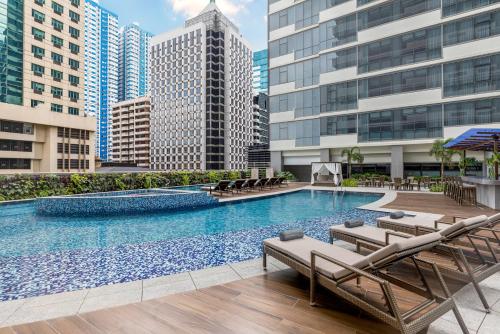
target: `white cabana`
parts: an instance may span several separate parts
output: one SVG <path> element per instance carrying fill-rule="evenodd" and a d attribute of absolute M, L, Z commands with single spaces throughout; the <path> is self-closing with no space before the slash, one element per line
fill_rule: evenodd
<path fill-rule="evenodd" d="M 311 166 L 311 184 L 320 183 L 331 183 L 338 187 L 342 183 L 342 163 L 322 162 L 314 162 Z"/>

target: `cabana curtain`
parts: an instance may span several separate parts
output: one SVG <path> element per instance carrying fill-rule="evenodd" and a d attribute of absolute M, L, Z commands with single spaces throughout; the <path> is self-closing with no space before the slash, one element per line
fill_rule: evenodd
<path fill-rule="evenodd" d="M 315 175 L 318 174 L 329 173 L 333 174 L 333 178 L 335 185 L 339 185 L 342 180 L 342 167 L 341 163 L 314 163 L 312 164 L 311 175 L 311 184 L 314 184 L 315 180 Z"/>

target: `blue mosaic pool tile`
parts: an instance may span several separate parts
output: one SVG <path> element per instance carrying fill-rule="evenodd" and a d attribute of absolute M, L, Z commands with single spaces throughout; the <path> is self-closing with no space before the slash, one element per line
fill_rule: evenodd
<path fill-rule="evenodd" d="M 382 217 L 384 213 L 355 209 L 338 212 L 333 216 L 234 232 L 229 232 L 163 241 L 121 246 L 103 249 L 62 251 L 32 256 L 0 257 L 0 300 L 4 301 L 96 287 L 111 284 L 145 279 L 182 272 L 195 270 L 262 257 L 262 240 L 276 236 L 283 230 L 298 228 L 303 229 L 306 235 L 328 242 L 328 229 L 331 225 L 340 224 L 353 218 L 362 218 L 369 224 L 375 224 L 377 218 Z"/>

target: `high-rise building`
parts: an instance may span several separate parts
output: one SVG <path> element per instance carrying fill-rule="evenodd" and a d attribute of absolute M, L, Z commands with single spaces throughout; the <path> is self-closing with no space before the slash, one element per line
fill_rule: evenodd
<path fill-rule="evenodd" d="M 262 93 L 266 93 L 267 95 L 268 89 L 268 50 L 267 49 L 259 51 L 253 53 L 253 88 L 255 94 Z"/>
<path fill-rule="evenodd" d="M 150 98 L 147 96 L 120 102 L 112 106 L 112 125 L 113 123 L 112 134 L 113 138 L 112 143 L 112 161 L 119 163 L 134 163 L 139 167 L 150 168 Z"/>
<path fill-rule="evenodd" d="M 107 161 L 111 145 L 111 124 L 110 120 L 111 106 L 118 101 L 118 16 L 100 5 L 98 1 L 89 0 L 85 0 L 85 112 L 96 117 L 97 121 L 96 144 L 96 152 L 98 157 L 103 161 Z"/>
<path fill-rule="evenodd" d="M 253 97 L 253 144 L 261 145 L 262 144 L 269 144 L 269 105 L 268 107 L 269 99 L 266 93 L 260 93 Z"/>
<path fill-rule="evenodd" d="M 209 5 L 197 16 L 186 21 L 185 27 L 153 37 L 151 57 L 151 165 L 153 170 L 214 170 L 229 169 L 233 170 L 247 168 L 246 149 L 252 142 L 252 52 L 248 44 L 242 37 L 237 27 L 224 16 L 212 0 Z"/>
<path fill-rule="evenodd" d="M 0 0 L 0 35 L 3 36 L 0 42 L 0 173 L 43 172 L 82 172 L 94 170 L 94 145 L 95 119 L 84 116 L 83 107 L 83 53 L 84 9 L 79 0 L 63 0 L 53 1 L 49 4 L 39 0 Z"/>
<path fill-rule="evenodd" d="M 439 173 L 438 163 L 429 153 L 432 142 L 438 138 L 455 137 L 471 127 L 500 127 L 500 31 L 497 27 L 500 17 L 500 5 L 495 1 L 470 0 L 466 5 L 457 1 L 416 0 L 409 3 L 403 0 L 384 1 L 356 0 L 327 1 L 311 0 L 296 2 L 285 0 L 270 0 L 269 5 L 269 23 L 271 154 L 273 167 L 278 170 L 284 168 L 306 178 L 310 176 L 311 162 L 326 161 L 344 161 L 340 154 L 343 148 L 359 146 L 365 158 L 364 165 L 387 170 L 394 177 L 432 171 Z M 476 156 L 483 161 L 484 156 Z"/>
<path fill-rule="evenodd" d="M 152 34 L 141 29 L 136 23 L 133 23 L 121 28 L 119 39 L 119 97 L 119 101 L 123 101 L 145 96 L 149 94 L 149 84 L 150 76 L 149 72 L 150 50 L 150 43 Z"/>

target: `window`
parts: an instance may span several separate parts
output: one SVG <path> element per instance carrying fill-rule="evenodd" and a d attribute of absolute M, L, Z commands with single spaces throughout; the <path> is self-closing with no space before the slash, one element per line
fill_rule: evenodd
<path fill-rule="evenodd" d="M 62 64 L 63 60 L 63 56 L 57 53 L 53 52 L 51 53 L 51 57 L 53 61 L 56 64 L 60 64 L 58 65 Z"/>
<path fill-rule="evenodd" d="M 60 48 L 63 46 L 63 39 L 56 36 L 52 35 L 51 39 L 54 46 Z"/>
<path fill-rule="evenodd" d="M 295 11 L 295 28 L 296 30 L 304 28 L 314 24 L 318 23 L 319 20 L 320 2 L 316 0 L 308 0 L 298 4 L 294 7 Z"/>
<path fill-rule="evenodd" d="M 51 94 L 52 94 L 54 98 L 61 98 L 63 94 L 63 90 L 61 88 L 55 87 L 51 87 Z"/>
<path fill-rule="evenodd" d="M 282 28 L 291 24 L 295 21 L 295 7 L 291 7 L 277 13 L 271 14 L 269 18 L 270 22 L 270 31 L 276 30 Z"/>
<path fill-rule="evenodd" d="M 41 104 L 44 104 L 44 102 L 39 100 L 31 100 L 31 106 L 32 108 L 36 107 Z"/>
<path fill-rule="evenodd" d="M 357 81 L 348 81 L 345 82 L 321 86 L 321 113 L 342 111 L 347 110 L 356 109 L 358 105 Z"/>
<path fill-rule="evenodd" d="M 290 37 L 289 40 L 288 51 L 295 51 L 295 59 L 299 59 L 313 55 L 318 54 L 320 48 L 319 33 L 319 28 L 314 28 L 295 35 Z"/>
<path fill-rule="evenodd" d="M 39 94 L 43 93 L 45 88 L 44 84 L 32 81 L 31 84 L 31 88 L 32 88 L 34 92 Z"/>
<path fill-rule="evenodd" d="M 318 88 L 312 89 L 288 94 L 291 95 L 290 99 L 290 103 L 288 107 L 295 111 L 295 118 L 317 115 L 320 113 L 320 89 Z"/>
<path fill-rule="evenodd" d="M 80 16 L 79 14 L 74 12 L 71 10 L 69 10 L 69 16 L 72 21 L 78 23 L 80 20 Z"/>
<path fill-rule="evenodd" d="M 320 60 L 321 73 L 326 73 L 335 71 L 346 68 L 353 67 L 357 65 L 357 47 L 346 49 L 325 54 L 322 54 Z"/>
<path fill-rule="evenodd" d="M 331 48 L 347 43 L 356 41 L 357 37 L 356 14 L 351 15 L 347 16 L 325 22 L 320 25 L 320 46 L 321 50 L 325 50 Z"/>
<path fill-rule="evenodd" d="M 320 118 L 321 136 L 330 136 L 350 134 L 355 134 L 357 131 L 357 116 L 355 113 L 354 115 L 338 116 L 324 117 Z"/>
<path fill-rule="evenodd" d="M 312 146 L 316 146 L 320 145 L 320 119 L 309 120 L 299 121 L 295 122 L 296 132 L 296 138 L 295 144 L 297 147 Z"/>
<path fill-rule="evenodd" d="M 62 31 L 64 26 L 62 22 L 57 20 L 53 18 L 52 21 L 52 25 L 54 29 L 58 31 Z"/>
<path fill-rule="evenodd" d="M 29 159 L 18 159 L 4 158 L 0 158 L 0 169 L 24 170 L 28 170 L 31 169 L 31 160 Z"/>
<path fill-rule="evenodd" d="M 407 140 L 431 138 L 438 138 L 443 136 L 443 128 L 442 105 L 432 105 L 430 106 L 422 106 L 372 112 L 368 113 L 359 114 L 358 133 L 358 141 L 363 142 L 392 140 Z"/>
<path fill-rule="evenodd" d="M 79 77 L 72 75 L 68 75 L 68 79 L 71 85 L 76 86 L 80 85 L 79 84 Z"/>
<path fill-rule="evenodd" d="M 33 45 L 32 46 L 32 52 L 34 56 L 34 57 L 39 58 L 43 58 L 45 54 L 45 50 L 43 48 Z"/>
<path fill-rule="evenodd" d="M 80 34 L 80 31 L 79 30 L 75 28 L 70 26 L 69 28 L 69 32 L 72 37 L 78 39 Z"/>
<path fill-rule="evenodd" d="M 69 107 L 68 108 L 68 113 L 71 115 L 79 115 L 79 108 Z"/>
<path fill-rule="evenodd" d="M 41 23 L 43 23 L 45 20 L 45 14 L 42 13 L 34 9 L 32 9 L 32 16 L 36 22 Z"/>
<path fill-rule="evenodd" d="M 41 30 L 34 27 L 32 27 L 32 34 L 36 40 L 42 41 L 45 37 L 45 32 Z"/>
<path fill-rule="evenodd" d="M 362 45 L 358 48 L 358 69 L 359 73 L 363 73 L 414 63 L 440 58 L 442 53 L 441 42 L 441 26 L 412 32 Z"/>
<path fill-rule="evenodd" d="M 34 0 L 36 4 L 41 5 L 39 6 L 43 6 L 45 4 L 45 0 Z"/>
<path fill-rule="evenodd" d="M 377 76 L 366 79 L 359 80 L 358 84 L 359 88 L 359 97 L 360 99 L 414 91 L 437 88 L 441 87 L 441 65 L 421 68 L 385 75 Z"/>
<path fill-rule="evenodd" d="M 71 4 L 76 7 L 79 7 L 80 3 L 80 0 L 71 0 Z"/>
<path fill-rule="evenodd" d="M 76 44 L 69 42 L 69 48 L 71 52 L 71 53 L 75 54 L 79 54 L 80 48 L 80 46 Z"/>
<path fill-rule="evenodd" d="M 500 11 L 496 11 L 478 15 L 468 18 L 448 23 L 443 26 L 443 42 L 445 46 L 447 46 L 493 36 L 500 34 Z"/>
<path fill-rule="evenodd" d="M 45 68 L 43 66 L 36 64 L 32 63 L 31 66 L 32 70 L 34 74 L 34 75 L 38 76 L 42 76 L 44 73 Z"/>
<path fill-rule="evenodd" d="M 77 92 L 72 91 L 68 91 L 68 95 L 70 99 L 70 100 L 75 102 L 78 101 L 79 97 L 79 93 Z"/>
<path fill-rule="evenodd" d="M 321 2 L 321 10 L 327 9 L 338 5 L 346 2 L 350 0 L 326 0 Z"/>
<path fill-rule="evenodd" d="M 54 112 L 62 113 L 63 111 L 63 106 L 58 104 L 53 104 L 52 102 L 51 107 L 51 111 Z"/>
<path fill-rule="evenodd" d="M 445 97 L 466 95 L 500 90 L 500 54 L 478 58 L 469 59 L 443 65 L 443 75 L 444 81 L 443 94 Z"/>
<path fill-rule="evenodd" d="M 52 1 L 52 8 L 54 12 L 55 13 L 60 15 L 63 14 L 64 10 L 64 8 L 63 6 L 59 4 L 54 1 Z"/>
<path fill-rule="evenodd" d="M 1 140 L 0 138 L 0 151 L 7 151 L 28 152 L 32 152 L 32 142 L 25 141 L 9 140 Z"/>
<path fill-rule="evenodd" d="M 295 140 L 296 137 L 295 132 L 295 122 L 283 122 L 281 123 L 276 123 L 270 124 L 271 141 L 272 140 Z"/>
<path fill-rule="evenodd" d="M 53 69 L 51 69 L 51 74 L 52 78 L 56 81 L 61 81 L 63 77 L 63 72 Z"/>
<path fill-rule="evenodd" d="M 70 58 L 69 60 L 69 64 L 72 69 L 77 70 L 79 67 L 79 61 L 77 61 L 73 59 Z"/>
<path fill-rule="evenodd" d="M 14 122 L 12 121 L 0 120 L 0 131 L 5 132 L 15 133 L 26 134 L 33 134 L 34 132 L 33 124 L 27 123 Z"/>
<path fill-rule="evenodd" d="M 361 30 L 377 26 L 404 18 L 419 14 L 440 8 L 441 4 L 439 0 L 393 0 L 368 9 L 358 13 L 358 29 Z"/>
<path fill-rule="evenodd" d="M 500 101 L 499 97 L 494 99 L 477 100 L 454 103 L 449 103 L 444 105 L 444 122 L 445 126 L 461 126 L 470 125 L 487 124 L 500 122 Z"/>
<path fill-rule="evenodd" d="M 500 0 L 443 0 L 442 7 L 442 15 L 445 17 L 458 14 L 464 12 L 469 11 L 481 7 L 500 2 Z"/>

